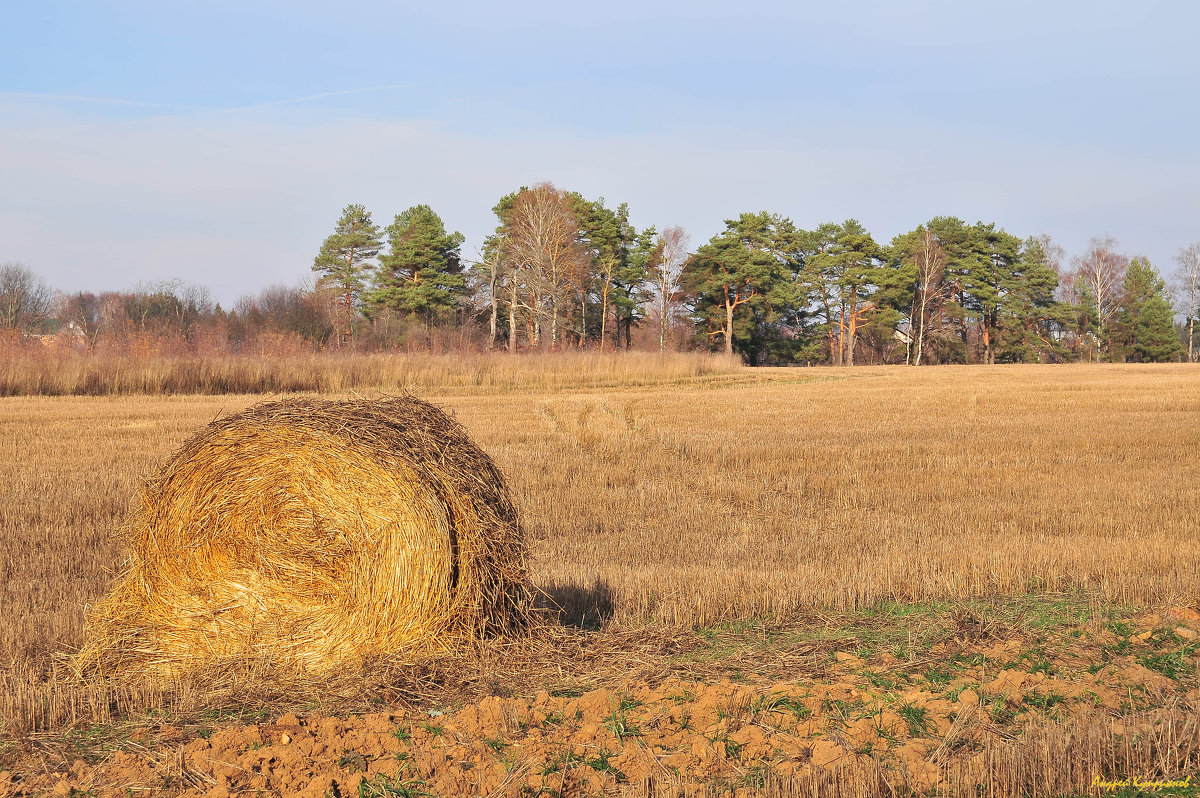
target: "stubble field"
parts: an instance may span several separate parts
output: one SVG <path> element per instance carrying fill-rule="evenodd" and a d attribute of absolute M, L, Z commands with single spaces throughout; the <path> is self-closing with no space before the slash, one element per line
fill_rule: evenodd
<path fill-rule="evenodd" d="M 459 746 L 486 737 L 498 775 L 479 764 L 456 771 L 485 794 L 580 794 L 635 788 L 784 789 L 779 778 L 842 779 L 840 790 L 931 789 L 952 770 L 946 741 L 967 715 L 983 717 L 972 743 L 954 748 L 966 779 L 998 779 L 997 751 L 1035 738 L 1022 719 L 1049 719 L 1061 737 L 1087 704 L 1087 732 L 1042 745 L 1043 752 L 1098 734 L 1132 766 L 1171 775 L 1194 765 L 1199 731 L 1181 725 L 1164 749 L 1130 755 L 1112 724 L 1132 713 L 1164 712 L 1171 723 L 1195 714 L 1197 659 L 1193 617 L 1200 585 L 1200 370 L 1182 365 L 735 371 L 594 387 L 434 386 L 420 394 L 452 412 L 506 473 L 531 541 L 531 574 L 565 625 L 549 648 L 476 658 L 470 678 L 422 678 L 432 665 L 408 663 L 364 677 L 357 699 L 393 709 L 392 723 L 436 704 L 456 718 L 492 692 L 522 705 L 500 713 L 500 731 L 456 732 Z M 314 716 L 340 710 L 319 705 L 320 686 L 261 708 L 232 687 L 74 684 L 60 657 L 82 640 L 84 606 L 104 595 L 123 554 L 113 535 L 135 497 L 139 479 L 204 423 L 263 399 L 259 396 L 12 397 L 0 401 L 0 703 L 0 795 L 64 785 L 82 790 L 116 786 L 113 762 L 146 750 L 147 771 L 125 775 L 142 789 L 218 794 L 251 784 L 183 759 L 209 712 L 237 707 L 315 729 L 293 706 L 304 702 Z M 323 774 L 330 795 L 369 783 L 433 785 L 456 765 L 421 758 L 441 734 L 419 746 L 410 723 L 391 774 L 351 755 L 342 780 Z M 571 733 L 559 741 L 569 756 L 551 769 L 546 751 L 522 767 L 513 733 L 575 711 L 592 736 L 609 734 L 610 760 L 571 753 Z M 648 741 L 654 724 L 721 687 L 701 737 Z M 896 716 L 891 742 L 928 740 L 925 749 L 860 741 L 849 732 L 872 701 Z M 960 696 L 1008 707 L 1013 691 L 1043 697 L 1012 712 L 963 713 Z M 145 709 L 159 700 L 177 714 L 162 735 L 145 737 Z M 1052 689 L 995 686 L 1005 670 L 1062 681 Z M 970 666 L 922 681 L 931 663 L 959 656 Z M 857 769 L 836 771 L 820 738 L 852 758 Z M 793 708 L 791 727 L 771 726 L 768 704 Z M 271 781 L 258 765 L 259 789 L 288 793 L 300 782 Z M 919 749 L 934 770 L 895 765 Z M 566 705 L 602 688 L 601 708 Z M 746 752 L 752 726 L 765 740 L 756 759 Z M 701 766 L 698 746 L 719 750 L 718 763 Z M 180 750 L 178 773 L 155 750 Z M 105 741 L 90 748 L 77 741 L 82 728 Z M 660 766 L 685 747 L 698 758 Z M 851 692 L 813 697 L 818 683 Z M 643 748 L 660 769 L 634 765 Z M 1116 766 L 1094 752 L 1096 773 Z"/>

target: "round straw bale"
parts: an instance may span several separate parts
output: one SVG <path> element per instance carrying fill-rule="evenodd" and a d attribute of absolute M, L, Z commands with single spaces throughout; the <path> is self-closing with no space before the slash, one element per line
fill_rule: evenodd
<path fill-rule="evenodd" d="M 434 406 L 412 398 L 336 401 L 303 398 L 265 403 L 214 422 L 186 442 L 143 489 L 141 505 L 126 528 L 133 553 L 128 567 L 113 592 L 90 612 L 88 641 L 78 660 L 81 670 L 175 674 L 232 659 L 264 660 L 320 673 L 375 657 L 426 648 L 448 648 L 468 638 L 513 633 L 527 624 L 533 600 L 525 572 L 525 543 L 500 471 L 456 423 Z"/>

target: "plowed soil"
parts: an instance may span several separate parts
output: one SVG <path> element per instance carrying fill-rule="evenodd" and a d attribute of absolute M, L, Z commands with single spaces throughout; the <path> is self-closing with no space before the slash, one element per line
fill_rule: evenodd
<path fill-rule="evenodd" d="M 558 687 L 516 697 L 489 696 L 453 707 L 424 702 L 338 716 L 289 711 L 249 724 L 211 725 L 141 719 L 123 726 L 115 744 L 54 766 L 45 753 L 74 751 L 65 742 L 16 754 L 17 768 L 0 773 L 0 796 L 57 795 L 188 795 L 403 796 L 681 794 L 754 794 L 834 783 L 921 793 L 961 787 L 963 779 L 982 778 L 1003 759 L 996 751 L 1018 752 L 1036 728 L 1045 749 L 1048 729 L 1111 746 L 1143 734 L 1160 734 L 1164 717 L 1177 726 L 1176 752 L 1185 768 L 1200 749 L 1197 636 L 1200 614 L 1190 608 L 1045 630 L 986 627 L 950 636 L 920 652 L 884 646 L 866 652 L 842 638 L 821 653 L 823 667 L 788 678 L 771 664 L 787 660 L 784 646 L 763 646 L 758 672 L 748 671 L 743 649 L 736 670 L 719 675 L 689 660 L 709 676 L 688 677 L 688 662 L 677 662 L 654 682 L 607 684 L 593 689 Z M 1097 770 L 1095 778 L 1122 776 Z M 720 646 L 705 650 L 719 659 Z"/>

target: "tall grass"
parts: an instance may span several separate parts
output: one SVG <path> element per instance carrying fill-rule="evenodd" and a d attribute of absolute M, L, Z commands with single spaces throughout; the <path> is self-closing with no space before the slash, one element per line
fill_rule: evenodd
<path fill-rule="evenodd" d="M 598 388 L 680 381 L 735 373 L 742 368 L 736 360 L 707 353 L 656 354 L 637 352 L 602 354 L 586 352 L 537 353 L 512 356 L 504 354 L 293 354 L 281 356 L 223 355 L 212 357 L 190 356 L 90 356 L 62 350 L 15 349 L 0 353 L 0 396 L 201 395 L 312 392 L 328 394 L 362 390 L 405 391 L 486 391 L 517 388 L 548 391 L 574 387 Z"/>

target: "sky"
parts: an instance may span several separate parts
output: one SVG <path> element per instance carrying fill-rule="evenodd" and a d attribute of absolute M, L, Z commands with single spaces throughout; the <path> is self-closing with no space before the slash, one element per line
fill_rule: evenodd
<path fill-rule="evenodd" d="M 411 205 L 427 203 L 466 238 L 464 255 L 470 259 L 496 224 L 490 209 L 503 194 L 544 180 L 614 205 L 628 201 L 635 225 L 684 226 L 698 247 L 740 212 L 766 210 L 788 216 L 800 227 L 857 217 L 882 243 L 938 214 L 995 223 L 1020 237 L 1048 233 L 1070 253 L 1081 253 L 1091 236 L 1106 235 L 1170 273 L 1177 250 L 1200 238 L 1200 5 L 1191 2 L 1024 0 L 844 0 L 840 2 L 691 2 L 335 3 L 300 0 L 199 0 L 87 2 L 0 0 L 0 262 L 22 262 L 59 290 L 116 290 L 173 278 L 206 285 L 225 305 L 268 285 L 311 282 L 313 258 L 345 204 L 364 203 L 382 226 Z"/>

